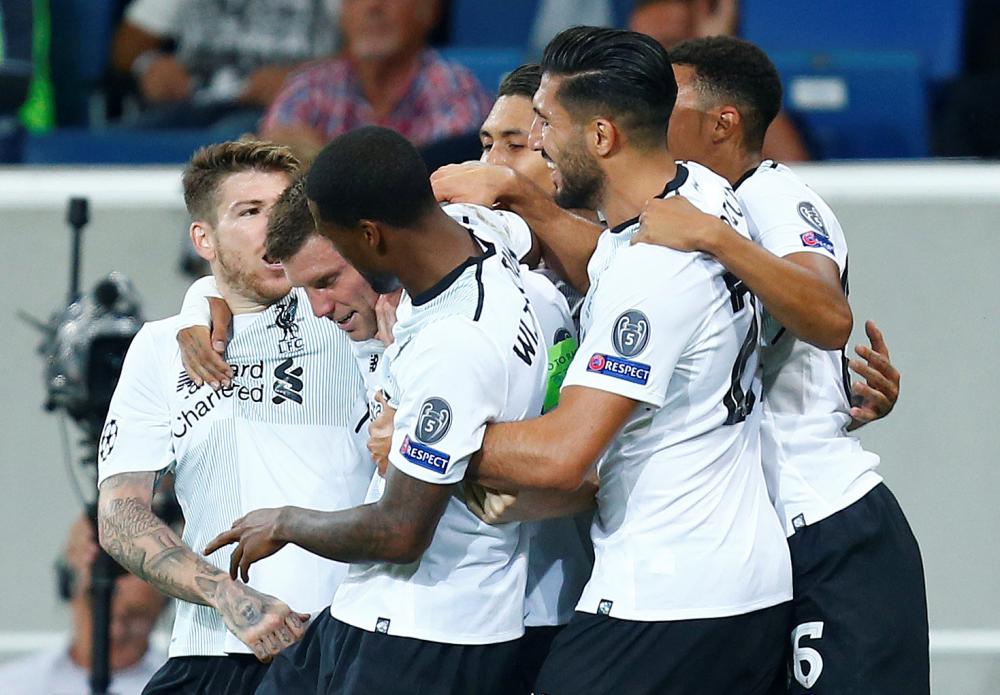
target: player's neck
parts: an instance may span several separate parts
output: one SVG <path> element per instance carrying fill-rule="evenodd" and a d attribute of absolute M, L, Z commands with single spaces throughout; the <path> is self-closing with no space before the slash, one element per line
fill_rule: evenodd
<path fill-rule="evenodd" d="M 710 168 L 723 177 L 734 187 L 741 180 L 747 172 L 757 168 L 763 160 L 762 154 L 758 151 L 749 152 L 745 150 L 737 149 L 720 158 Z"/>
<path fill-rule="evenodd" d="M 271 303 L 263 304 L 259 300 L 247 297 L 232 288 L 230 285 L 220 274 L 216 273 L 215 276 L 216 282 L 219 292 L 229 307 L 233 315 L 258 313 L 266 309 Z"/>
<path fill-rule="evenodd" d="M 411 297 L 416 297 L 435 286 L 470 257 L 482 254 L 481 249 L 472 239 L 467 229 L 453 220 L 439 208 L 424 222 L 420 224 L 416 234 L 408 233 L 414 241 L 409 247 L 403 250 L 405 260 L 396 274 L 404 288 Z"/>
<path fill-rule="evenodd" d="M 638 152 L 624 153 L 617 162 L 608 164 L 606 171 L 606 189 L 604 193 L 602 211 L 609 227 L 614 227 L 639 215 L 648 201 L 662 192 L 667 183 L 675 177 L 678 168 L 668 150 L 659 150 L 646 156 Z"/>

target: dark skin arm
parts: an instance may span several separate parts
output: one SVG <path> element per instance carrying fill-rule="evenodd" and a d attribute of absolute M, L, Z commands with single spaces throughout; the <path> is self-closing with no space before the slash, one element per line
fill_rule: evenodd
<path fill-rule="evenodd" d="M 489 207 L 498 206 L 511 210 L 523 218 L 539 241 L 541 255 L 549 266 L 579 292 L 585 293 L 589 285 L 587 266 L 603 228 L 594 222 L 558 206 L 549 195 L 528 179 L 508 167 L 476 162 L 441 167 L 431 177 L 432 186 L 438 201 L 473 203 Z"/>
<path fill-rule="evenodd" d="M 406 564 L 418 561 L 431 542 L 438 523 L 455 486 L 426 483 L 389 466 L 386 476 L 386 487 L 383 496 L 376 502 L 344 510 L 326 512 L 290 507 L 257 510 L 236 521 L 231 530 L 221 534 L 210 542 L 204 552 L 208 554 L 228 544 L 237 543 L 231 558 L 230 574 L 235 579 L 238 572 L 246 581 L 252 563 L 275 553 L 287 543 L 291 543 L 320 556 L 343 562 L 378 561 Z"/>
<path fill-rule="evenodd" d="M 742 280 L 761 301 L 772 316 L 798 338 L 823 350 L 839 350 L 847 343 L 853 324 L 852 312 L 841 284 L 838 266 L 833 259 L 819 254 L 806 252 L 779 257 L 741 235 L 719 218 L 701 211 L 684 198 L 677 196 L 667 199 L 651 199 L 640 217 L 640 230 L 632 243 L 650 243 L 685 251 L 701 251 L 712 255 L 731 272 Z"/>

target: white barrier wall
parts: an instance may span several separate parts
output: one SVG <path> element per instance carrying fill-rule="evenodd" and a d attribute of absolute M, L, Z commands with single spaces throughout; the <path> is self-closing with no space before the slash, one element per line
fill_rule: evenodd
<path fill-rule="evenodd" d="M 1000 426 L 994 423 L 1000 378 L 1000 337 L 996 274 L 1000 265 L 1000 167 L 969 164 L 870 165 L 802 166 L 801 174 L 838 212 L 850 244 L 850 278 L 855 327 L 853 344 L 864 338 L 863 321 L 872 317 L 882 327 L 903 377 L 901 400 L 891 417 L 861 431 L 866 446 L 882 455 L 882 471 L 907 513 L 923 551 L 930 600 L 935 690 L 939 695 L 992 695 L 1000 678 L 1000 592 L 996 591 L 1000 560 L 994 534 L 1000 533 L 997 497 L 1000 487 Z M 4 414 L 0 422 L 0 521 L 5 532 L 0 591 L 0 653 L 48 640 L 67 623 L 56 597 L 52 565 L 78 507 L 68 480 L 56 417 L 43 413 L 42 363 L 34 351 L 39 335 L 14 317 L 18 308 L 44 318 L 66 299 L 70 238 L 64 221 L 66 200 L 72 195 L 90 196 L 92 221 L 84 237 L 83 287 L 88 287 L 114 268 L 132 277 L 142 295 L 147 318 L 159 318 L 176 311 L 187 283 L 177 270 L 186 224 L 177 169 L 0 169 L 0 238 L 4 255 L 0 308 Z"/>

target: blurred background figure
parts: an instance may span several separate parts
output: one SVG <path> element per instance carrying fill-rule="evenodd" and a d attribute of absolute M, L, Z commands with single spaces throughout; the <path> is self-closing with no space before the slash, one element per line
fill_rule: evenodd
<path fill-rule="evenodd" d="M 738 34 L 739 12 L 739 0 L 636 0 L 628 20 L 628 28 L 653 37 L 669 51 L 672 47 L 685 40 L 719 35 L 734 36 Z M 763 157 L 785 162 L 804 161 L 811 158 L 797 127 L 787 113 L 782 111 L 771 124 L 766 135 L 763 150 Z"/>
<path fill-rule="evenodd" d="M 19 160 L 22 136 L 22 128 L 18 120 L 18 113 L 27 96 L 33 73 L 32 58 L 32 28 L 33 16 L 31 4 L 23 0 L 0 0 L 0 162 L 14 162 Z"/>
<path fill-rule="evenodd" d="M 92 636 L 91 602 L 89 597 L 90 571 L 97 549 L 90 520 L 82 516 L 70 527 L 66 548 L 56 564 L 59 594 L 70 608 L 71 630 L 67 644 L 51 649 L 46 649 L 0 665 L 0 691 L 7 695 L 87 695 L 91 690 L 88 682 L 90 665 Z M 110 616 L 110 667 L 112 674 L 110 689 L 116 695 L 138 695 L 151 677 L 166 659 L 166 655 L 153 649 L 150 644 L 150 635 L 166 603 L 166 597 L 137 577 L 126 573 L 116 578 Z"/>
<path fill-rule="evenodd" d="M 133 77 L 141 100 L 140 112 L 123 122 L 135 128 L 213 128 L 217 139 L 234 138 L 257 127 L 258 121 L 290 72 L 305 61 L 331 54 L 336 46 L 335 12 L 338 0 L 246 0 L 234 3 L 228 0 L 132 0 L 114 37 L 111 53 L 112 69 Z"/>
<path fill-rule="evenodd" d="M 329 140 L 356 127 L 372 124 L 392 128 L 420 147 L 468 133 L 474 135 L 490 108 L 492 100 L 469 69 L 444 59 L 428 45 L 428 38 L 438 21 L 441 8 L 437 0 L 342 0 L 340 25 L 345 48 L 341 56 L 308 67 L 290 78 L 268 111 L 260 132 L 263 138 L 288 145 L 303 161 L 310 161 Z"/>

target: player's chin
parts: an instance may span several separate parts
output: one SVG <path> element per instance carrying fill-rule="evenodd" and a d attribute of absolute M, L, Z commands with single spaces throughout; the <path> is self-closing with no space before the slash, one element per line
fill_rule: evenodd
<path fill-rule="evenodd" d="M 285 276 L 283 272 L 279 275 L 269 272 L 258 275 L 256 284 L 258 293 L 261 297 L 271 300 L 276 300 L 281 298 L 288 294 L 291 290 L 291 285 Z"/>

